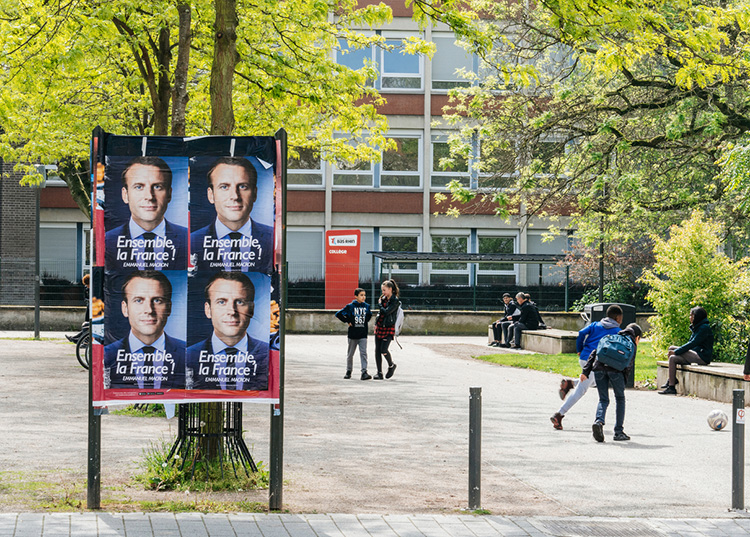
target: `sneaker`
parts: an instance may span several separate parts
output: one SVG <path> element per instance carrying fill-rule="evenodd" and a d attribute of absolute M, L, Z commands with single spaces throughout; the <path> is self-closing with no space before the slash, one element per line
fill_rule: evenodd
<path fill-rule="evenodd" d="M 614 440 L 617 441 L 625 441 L 630 440 L 630 437 L 626 434 L 623 432 L 619 432 L 621 433 L 616 433 L 614 436 Z"/>
<path fill-rule="evenodd" d="M 375 376 L 372 377 L 373 380 L 383 380 L 384 378 L 382 372 L 378 372 Z"/>
<path fill-rule="evenodd" d="M 386 379 L 390 379 L 393 375 L 397 366 L 394 362 L 390 367 L 389 365 L 387 372 L 385 376 Z"/>
<path fill-rule="evenodd" d="M 558 412 L 557 411 L 550 419 L 553 425 L 554 429 L 559 430 L 563 430 L 562 421 L 564 417 L 564 415 L 563 415 Z"/>
<path fill-rule="evenodd" d="M 675 395 L 677 394 L 676 390 L 674 386 L 669 386 L 669 385 L 663 390 L 658 392 L 659 394 L 666 395 Z"/>
<path fill-rule="evenodd" d="M 344 379 L 350 379 L 351 377 L 351 373 L 352 373 L 349 369 L 345 374 Z"/>
<path fill-rule="evenodd" d="M 594 439 L 598 442 L 604 442 L 603 423 L 596 421 L 592 426 L 593 435 Z"/>
<path fill-rule="evenodd" d="M 569 379 L 563 379 L 560 384 L 559 395 L 562 400 L 564 400 L 570 390 L 574 389 L 574 383 Z"/>
<path fill-rule="evenodd" d="M 372 375 L 371 377 L 366 371 L 364 372 L 363 372 L 361 376 L 361 380 L 368 380 L 372 379 Z"/>

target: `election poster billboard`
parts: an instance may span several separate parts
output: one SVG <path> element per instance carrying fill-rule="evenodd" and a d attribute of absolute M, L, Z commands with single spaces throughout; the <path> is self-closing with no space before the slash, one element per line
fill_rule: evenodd
<path fill-rule="evenodd" d="M 93 213 L 96 265 L 103 268 L 103 282 L 97 296 L 92 298 L 92 365 L 94 406 L 138 402 L 180 403 L 221 401 L 275 403 L 279 402 L 279 296 L 281 237 L 280 213 L 281 183 L 280 142 L 273 137 L 198 137 L 194 138 L 119 136 L 97 130 L 93 142 Z"/>

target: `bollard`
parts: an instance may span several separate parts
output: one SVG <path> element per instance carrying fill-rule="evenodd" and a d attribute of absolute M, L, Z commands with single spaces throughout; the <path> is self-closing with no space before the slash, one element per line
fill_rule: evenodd
<path fill-rule="evenodd" d="M 745 436 L 744 432 L 745 420 L 745 401 L 743 389 L 735 389 L 733 392 L 733 407 L 732 411 L 733 415 L 732 442 L 732 509 L 740 510 L 744 509 L 744 445 Z"/>
<path fill-rule="evenodd" d="M 481 504 L 481 387 L 470 387 L 470 412 L 469 435 L 469 509 L 475 510 L 480 508 Z"/>

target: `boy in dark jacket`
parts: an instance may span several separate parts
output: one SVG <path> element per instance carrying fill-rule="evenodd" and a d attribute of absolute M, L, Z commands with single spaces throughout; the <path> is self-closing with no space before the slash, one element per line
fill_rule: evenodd
<path fill-rule="evenodd" d="M 494 341 L 489 345 L 495 347 L 510 347 L 508 332 L 510 328 L 520 315 L 520 309 L 509 293 L 505 292 L 502 297 L 504 304 L 504 313 L 502 318 L 492 323 L 492 327 L 494 336 Z"/>
<path fill-rule="evenodd" d="M 607 335 L 616 334 L 620 331 L 623 315 L 622 309 L 617 305 L 612 304 L 608 307 L 605 318 L 600 321 L 593 322 L 579 331 L 576 341 L 576 347 L 581 367 L 585 367 L 589 357 L 596 348 L 600 340 Z M 563 431 L 562 420 L 570 409 L 584 396 L 590 386 L 594 385 L 594 378 L 584 382 L 577 382 L 577 386 L 572 380 L 563 379 L 560 385 L 559 396 L 565 401 L 560 408 L 550 419 L 555 429 Z M 566 400 L 567 393 L 575 387 L 572 395 Z"/>
<path fill-rule="evenodd" d="M 521 339 L 522 331 L 526 330 L 531 331 L 540 329 L 540 316 L 536 307 L 530 300 L 530 295 L 520 292 L 516 296 L 516 300 L 519 306 L 520 311 L 520 315 L 509 332 L 510 347 L 520 349 L 521 347 Z"/>
<path fill-rule="evenodd" d="M 368 380 L 372 378 L 367 372 L 367 344 L 368 324 L 372 316 L 370 305 L 365 302 L 366 296 L 365 290 L 361 288 L 357 288 L 354 292 L 356 299 L 335 314 L 338 319 L 349 325 L 348 334 L 347 368 L 344 378 L 350 380 L 353 367 L 353 356 L 357 347 L 359 346 L 361 366 L 361 380 Z"/>
<path fill-rule="evenodd" d="M 596 419 L 592 427 L 594 439 L 598 442 L 604 442 L 603 426 L 605 422 L 605 416 L 610 401 L 608 391 L 610 384 L 615 394 L 616 406 L 616 421 L 614 429 L 614 441 L 621 441 L 631 440 L 629 436 L 624 433 L 623 427 L 625 412 L 625 384 L 635 359 L 635 353 L 629 365 L 623 371 L 619 371 L 597 360 L 597 350 L 595 349 L 589 357 L 580 377 L 580 381 L 586 381 L 593 370 L 599 397 L 599 403 L 597 408 Z M 640 327 L 636 323 L 632 323 L 618 333 L 628 337 L 633 341 L 637 352 L 637 347 L 642 332 Z"/>

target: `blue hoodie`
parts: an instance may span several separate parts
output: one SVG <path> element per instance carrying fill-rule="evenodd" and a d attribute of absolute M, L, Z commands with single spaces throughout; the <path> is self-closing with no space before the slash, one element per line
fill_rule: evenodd
<path fill-rule="evenodd" d="M 576 350 L 580 355 L 580 359 L 587 360 L 592 352 L 596 349 L 599 342 L 604 336 L 612 334 L 617 334 L 621 329 L 619 324 L 614 320 L 608 317 L 606 317 L 600 321 L 595 322 L 585 327 L 579 331 L 576 343 Z"/>
<path fill-rule="evenodd" d="M 348 331 L 348 339 L 360 339 L 367 338 L 368 332 L 368 324 L 372 316 L 370 305 L 366 302 L 360 303 L 355 299 L 335 314 L 338 319 L 345 323 L 350 324 Z"/>

